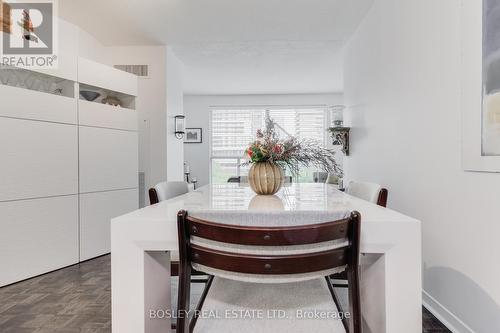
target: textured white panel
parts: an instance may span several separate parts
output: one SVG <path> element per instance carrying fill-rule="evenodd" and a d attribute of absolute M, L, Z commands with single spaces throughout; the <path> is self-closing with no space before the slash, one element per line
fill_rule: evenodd
<path fill-rule="evenodd" d="M 80 259 L 81 261 L 105 254 L 110 252 L 110 219 L 138 209 L 138 189 L 131 190 L 124 190 L 83 194 L 80 197 Z"/>
<path fill-rule="evenodd" d="M 137 124 L 138 120 L 136 111 L 124 108 L 119 108 L 114 106 L 81 100 L 79 100 L 79 124 L 82 125 L 131 130 L 137 130 Z"/>
<path fill-rule="evenodd" d="M 67 97 L 20 88 L 3 85 L 0 85 L 0 93 L 1 99 L 0 116 L 59 122 L 77 124 L 77 108 L 76 99 Z"/>
<path fill-rule="evenodd" d="M 5 118 L 0 118 L 0 154 L 1 158 L 0 169 L 0 201 L 71 194 L 77 194 L 78 188 L 77 125 L 71 125 Z"/>
<path fill-rule="evenodd" d="M 137 132 L 109 129 L 89 127 L 80 127 L 80 159 L 80 193 L 130 188 L 138 188 L 138 141 Z"/>
<path fill-rule="evenodd" d="M 123 93 L 134 96 L 137 96 L 138 86 L 137 76 L 87 59 L 79 58 L 78 61 L 78 82 L 114 91 Z"/>
<path fill-rule="evenodd" d="M 77 263 L 78 259 L 78 195 L 7 202 L 0 203 L 0 286 L 8 284 L 66 266 Z"/>

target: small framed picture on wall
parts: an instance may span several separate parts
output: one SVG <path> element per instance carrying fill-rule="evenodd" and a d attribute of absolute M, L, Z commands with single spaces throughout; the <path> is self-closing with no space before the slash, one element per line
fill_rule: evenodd
<path fill-rule="evenodd" d="M 186 128 L 185 131 L 185 138 L 184 143 L 202 143 L 202 128 Z"/>

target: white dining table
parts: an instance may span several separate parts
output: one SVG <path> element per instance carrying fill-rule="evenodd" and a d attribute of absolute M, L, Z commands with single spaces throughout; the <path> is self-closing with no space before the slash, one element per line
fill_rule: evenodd
<path fill-rule="evenodd" d="M 201 210 L 232 211 L 239 210 L 266 211 L 316 211 L 355 210 L 361 213 L 361 293 L 363 324 L 363 332 L 386 333 L 420 333 L 422 329 L 421 244 L 421 222 L 397 212 L 354 197 L 340 191 L 332 184 L 291 184 L 282 188 L 275 196 L 257 196 L 248 186 L 237 184 L 208 185 L 188 193 L 113 219 L 111 225 L 112 333 L 159 333 L 170 332 L 171 320 L 165 315 L 171 308 L 170 251 L 177 251 L 177 211 L 182 210 Z"/>

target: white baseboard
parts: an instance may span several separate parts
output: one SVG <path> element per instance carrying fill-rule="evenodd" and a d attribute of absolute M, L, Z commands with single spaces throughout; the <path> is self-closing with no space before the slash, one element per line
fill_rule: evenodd
<path fill-rule="evenodd" d="M 423 298 L 422 301 L 425 308 L 430 312 L 453 333 L 475 333 L 474 331 L 457 317 L 434 298 L 430 295 L 423 289 L 422 293 Z"/>

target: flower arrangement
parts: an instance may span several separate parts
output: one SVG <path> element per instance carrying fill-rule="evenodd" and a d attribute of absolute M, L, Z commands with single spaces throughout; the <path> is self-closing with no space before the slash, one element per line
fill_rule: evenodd
<path fill-rule="evenodd" d="M 298 175 L 301 166 L 309 167 L 312 166 L 329 173 L 341 177 L 343 172 L 335 159 L 335 152 L 331 150 L 321 147 L 319 143 L 315 140 L 309 139 L 300 140 L 294 137 L 290 137 L 286 139 L 280 139 L 276 131 L 276 124 L 273 119 L 267 116 L 264 130 L 258 130 L 256 134 L 256 140 L 246 149 L 245 153 L 248 158 L 247 164 L 266 162 L 275 163 L 283 169 L 289 169 L 294 175 Z"/>

